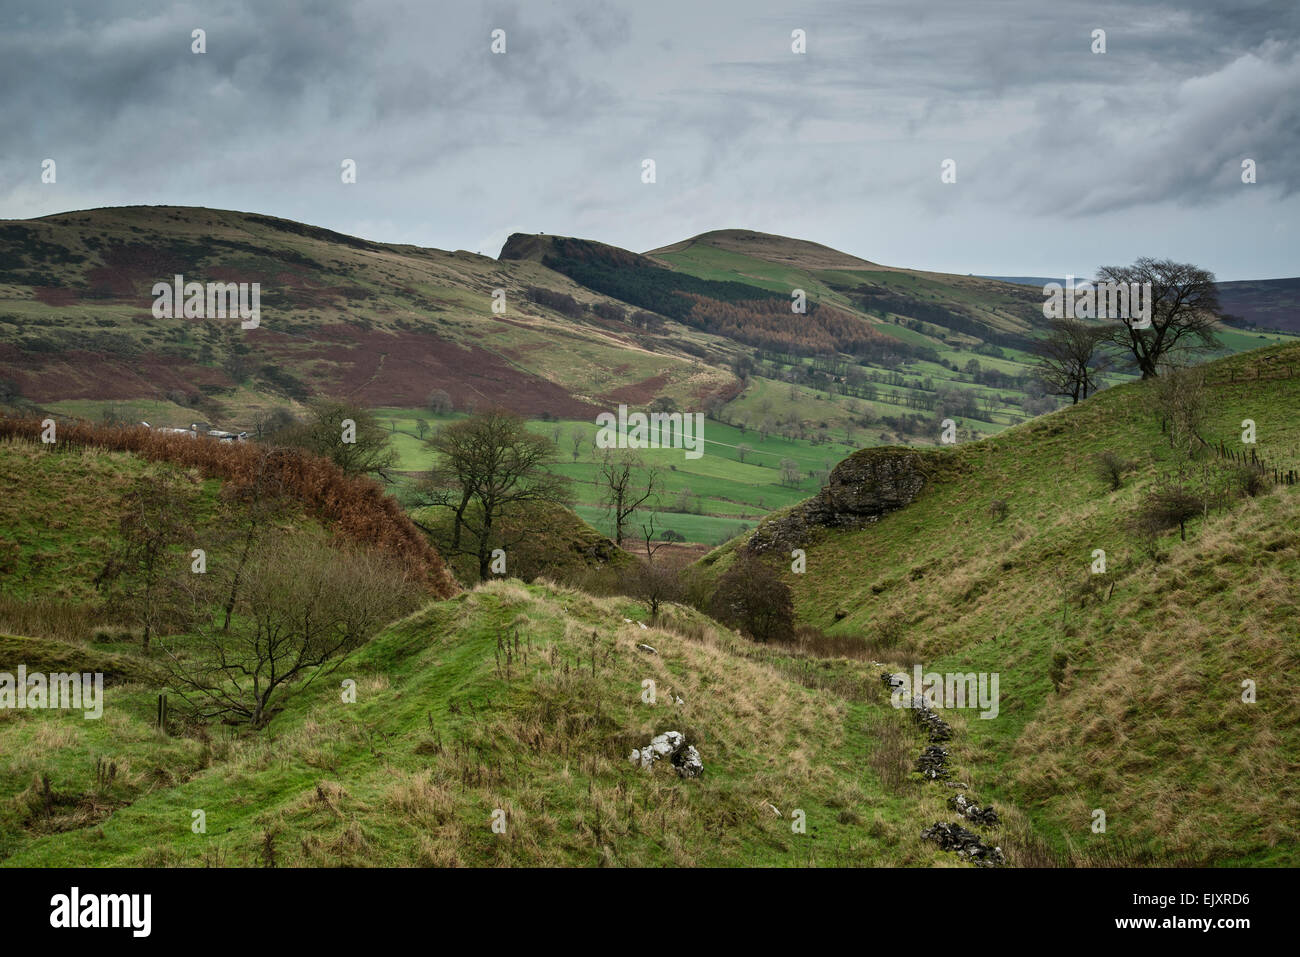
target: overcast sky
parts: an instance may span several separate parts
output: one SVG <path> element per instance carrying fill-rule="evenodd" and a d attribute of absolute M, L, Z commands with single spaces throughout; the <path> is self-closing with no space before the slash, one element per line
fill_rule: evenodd
<path fill-rule="evenodd" d="M 382 241 L 496 253 L 512 231 L 576 235 L 643 251 L 714 228 L 746 228 L 810 239 L 880 263 L 962 273 L 1057 276 L 1150 255 L 1195 261 L 1225 280 L 1300 276 L 1300 4 L 1293 0 L 1163 4 L 1056 0 L 902 0 L 891 2 L 735 0 L 584 0 L 153 3 L 0 0 L 0 218 L 24 218 L 72 209 L 127 204 L 203 205 L 272 214 Z M 340 182 L 342 160 L 357 161 L 357 184 Z M 57 183 L 41 184 L 41 163 L 57 162 Z M 190 52 L 195 28 L 206 30 L 206 54 Z M 1255 160 L 1257 183 L 1242 183 L 1242 160 Z M 642 160 L 656 161 L 656 183 L 642 183 Z M 956 160 L 956 183 L 940 182 L 945 159 Z M 506 53 L 490 52 L 494 29 L 505 30 Z M 806 31 L 806 54 L 791 52 L 795 29 Z M 1092 53 L 1095 29 L 1105 30 L 1106 53 Z"/>

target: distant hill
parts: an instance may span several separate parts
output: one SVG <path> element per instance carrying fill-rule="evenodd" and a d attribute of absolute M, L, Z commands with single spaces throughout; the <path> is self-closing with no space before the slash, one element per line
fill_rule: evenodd
<path fill-rule="evenodd" d="M 937 345 L 962 343 L 967 345 L 992 344 L 1024 349 L 1042 324 L 1042 315 L 1034 296 L 1017 288 L 972 277 L 887 267 L 810 242 L 743 230 L 719 230 L 646 253 L 675 270 L 707 279 L 734 277 L 788 296 L 793 288 L 803 288 L 816 302 L 844 310 L 879 326 L 882 333 L 909 343 L 913 339 L 895 327 L 920 333 Z"/>
<path fill-rule="evenodd" d="M 1040 287 L 1050 282 L 1065 283 L 1065 278 L 1014 276 L 986 276 L 981 278 L 983 278 L 1020 285 L 1035 286 Z M 1085 273 L 1080 273 L 1079 276 L 1085 276 Z"/>
<path fill-rule="evenodd" d="M 1291 333 L 1300 333 L 1300 278 L 1217 282 L 1222 311 L 1230 324 L 1248 328 L 1278 330 Z M 1048 282 L 1065 283 L 1065 278 L 1031 277 L 984 277 L 999 281 L 1042 288 Z"/>
<path fill-rule="evenodd" d="M 1222 282 L 1218 284 L 1221 305 L 1225 314 L 1260 329 L 1271 329 L 1300 334 L 1300 278 Z"/>
<path fill-rule="evenodd" d="M 650 258 L 665 258 L 671 262 L 671 255 L 684 252 L 699 245 L 773 263 L 782 264 L 805 270 L 826 269 L 882 269 L 887 268 L 814 242 L 748 230 L 726 229 L 707 232 L 683 241 L 645 253 Z"/>
<path fill-rule="evenodd" d="M 1053 405 L 1034 391 L 1031 349 L 1043 326 L 1040 292 L 1017 283 L 885 266 L 808 241 L 737 229 L 716 230 L 642 254 L 586 239 L 534 234 L 510 235 L 498 257 L 385 243 L 255 213 L 197 208 L 135 205 L 0 222 L 0 404 L 75 417 L 117 416 L 171 426 L 200 419 L 233 431 L 252 429 L 273 410 L 327 393 L 388 410 L 419 409 L 434 391 L 446 392 L 457 411 L 500 403 L 535 419 L 587 421 L 620 404 L 642 407 L 656 399 L 709 414 L 723 424 L 802 441 L 933 443 L 938 419 L 951 416 L 972 434 L 990 434 Z M 257 327 L 245 329 L 234 318 L 155 318 L 153 287 L 180 275 L 189 283 L 259 283 L 261 314 Z M 1255 294 L 1253 314 L 1288 322 L 1285 287 L 1265 284 L 1272 298 Z M 1226 349 L 1253 348 L 1272 340 L 1230 329 Z"/>
<path fill-rule="evenodd" d="M 531 299 L 527 290 L 543 289 L 574 298 L 584 310 L 600 298 L 534 262 L 504 262 L 472 254 L 372 242 L 292 222 L 248 213 L 180 207 L 123 207 L 62 214 L 29 221 L 0 223 L 0 374 L 12 380 L 20 394 L 37 403 L 147 397 L 202 409 L 208 421 L 246 425 L 259 409 L 323 393 L 349 396 L 368 404 L 420 406 L 433 388 L 445 389 L 459 408 L 501 402 L 527 414 L 590 417 L 624 394 L 646 401 L 661 392 L 692 403 L 734 381 L 729 372 L 698 367 L 693 334 L 669 324 L 659 333 L 591 317 L 579 323 Z M 260 282 L 262 315 L 259 328 L 244 330 L 228 319 L 154 319 L 152 285 L 178 274 L 199 282 Z M 506 312 L 493 312 L 493 291 L 503 290 Z"/>

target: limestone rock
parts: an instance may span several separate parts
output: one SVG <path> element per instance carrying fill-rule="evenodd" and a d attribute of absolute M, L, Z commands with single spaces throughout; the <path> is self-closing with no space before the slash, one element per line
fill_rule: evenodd
<path fill-rule="evenodd" d="M 905 507 L 919 495 L 933 472 L 940 452 L 894 447 L 878 447 L 860 450 L 841 462 L 833 469 L 826 484 L 816 496 L 762 522 L 745 547 L 756 555 L 773 550 L 784 552 L 808 543 L 811 533 L 818 528 L 855 529 L 877 521 L 881 516 Z"/>
<path fill-rule="evenodd" d="M 672 761 L 679 775 L 684 778 L 691 778 L 700 776 L 703 772 L 703 764 L 697 749 L 689 745 L 672 756 Z"/>
<path fill-rule="evenodd" d="M 679 775 L 684 778 L 699 777 L 703 772 L 702 760 L 697 749 L 693 746 L 687 744 L 683 735 L 676 731 L 669 731 L 653 737 L 646 747 L 633 750 L 629 758 L 632 763 L 644 769 L 650 769 L 658 760 L 668 759 Z"/>

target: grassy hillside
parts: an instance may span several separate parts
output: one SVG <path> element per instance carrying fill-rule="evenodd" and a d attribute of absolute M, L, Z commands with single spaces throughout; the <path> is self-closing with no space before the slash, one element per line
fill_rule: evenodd
<path fill-rule="evenodd" d="M 0 404 L 23 413 L 175 427 L 203 420 L 224 429 L 255 431 L 276 408 L 301 414 L 303 401 L 318 394 L 347 398 L 410 423 L 392 436 L 407 465 L 422 457 L 417 426 L 431 391 L 445 391 L 458 413 L 502 403 L 534 419 L 539 431 L 593 429 L 597 413 L 664 400 L 710 416 L 709 456 L 669 477 L 673 531 L 712 545 L 747 529 L 755 518 L 792 499 L 778 474 L 783 457 L 801 466 L 800 492 L 811 492 L 824 465 L 864 446 L 937 443 L 940 420 L 954 418 L 966 439 L 990 435 L 1055 406 L 1033 387 L 1030 348 L 1042 325 L 1040 293 L 1013 283 L 881 266 L 817 244 L 744 230 L 717 230 L 643 255 L 585 240 L 514 234 L 497 257 L 382 243 L 253 213 L 162 206 L 96 209 L 0 224 Z M 152 287 L 179 274 L 189 281 L 260 282 L 262 318 L 258 328 L 244 330 L 235 319 L 154 318 Z M 1261 334 L 1224 328 L 1224 349 L 1237 352 L 1262 345 Z M 579 515 L 606 531 L 594 502 L 580 495 Z M 1268 308 L 1286 311 L 1286 288 L 1277 287 Z M 791 293 L 805 292 L 806 312 L 791 312 Z M 743 443 L 757 449 L 744 463 L 733 450 Z M 582 482 L 590 471 L 577 462 L 566 469 Z"/>
<path fill-rule="evenodd" d="M 12 508 L 2 526 L 21 559 L 6 579 L 6 616 L 24 613 L 28 624 L 61 626 L 64 636 L 18 637 L 10 616 L 0 623 L 0 671 L 99 671 L 107 677 L 103 718 L 92 721 L 72 712 L 0 709 L 0 864 L 289 865 L 567 864 L 944 865 L 956 859 L 918 838 L 920 825 L 944 817 L 947 793 L 908 774 L 922 741 L 901 713 L 890 708 L 869 662 L 817 660 L 797 650 L 759 647 L 677 605 L 648 629 L 646 608 L 624 599 L 597 599 L 559 586 L 496 582 L 425 609 L 385 629 L 325 679 L 292 699 L 267 730 L 191 720 L 175 695 L 166 730 L 156 727 L 157 694 L 169 690 L 159 647 L 144 654 L 128 629 L 110 627 L 89 613 L 77 621 L 46 618 L 53 607 L 92 606 L 98 557 L 115 543 L 118 495 L 141 477 L 158 479 L 176 467 L 94 449 L 72 455 L 13 440 L 0 445 Z M 665 766 L 646 773 L 625 760 L 632 749 L 667 730 L 679 730 L 703 756 L 705 776 L 684 781 Z M 1013 861 L 1038 854 L 1036 840 L 1010 808 L 1001 841 Z M 217 485 L 194 483 L 195 522 L 218 513 Z M 345 677 L 358 683 L 357 703 L 344 704 L 338 685 Z M 504 837 L 491 831 L 491 816 L 498 807 L 507 815 Z M 61 538 L 46 542 L 31 522 L 60 529 Z M 195 810 L 206 814 L 206 834 L 192 831 Z M 647 678 L 657 685 L 653 705 L 642 698 Z M 953 764 L 970 782 L 976 779 L 959 756 Z M 226 558 L 220 546 L 208 555 L 214 568 Z"/>
<path fill-rule="evenodd" d="M 1170 457 L 1146 385 L 1134 383 L 985 441 L 924 453 L 932 480 L 913 503 L 856 532 L 816 532 L 808 545 L 808 573 L 791 577 L 800 617 L 831 635 L 820 643 L 764 647 L 675 604 L 652 624 L 643 605 L 541 582 L 495 581 L 392 622 L 327 677 L 291 698 L 266 730 L 189 720 L 177 705 L 164 730 L 156 726 L 160 655 L 98 633 L 67 639 L 0 636 L 0 669 L 102 670 L 110 677 L 102 720 L 67 712 L 0 709 L 0 864 L 29 865 L 866 865 L 949 866 L 960 860 L 920 836 L 931 823 L 956 819 L 947 801 L 957 791 L 912 771 L 927 737 L 890 703 L 879 674 L 919 662 L 928 670 L 1001 673 L 998 719 L 947 710 L 950 783 L 999 811 L 1001 825 L 972 827 L 1013 864 L 1295 863 L 1297 720 L 1294 580 L 1300 571 L 1299 486 L 1239 501 L 1191 524 L 1186 543 L 1166 534 L 1154 564 L 1120 521 Z M 1213 366 L 1214 400 L 1206 437 L 1229 438 L 1243 416 L 1257 420 L 1262 456 L 1283 465 L 1300 457 L 1300 433 L 1291 421 L 1300 353 L 1293 348 L 1241 357 Z M 55 455 L 14 445 L 1 447 L 24 487 L 61 487 L 87 469 L 135 471 L 155 467 L 113 455 Z M 53 499 L 40 518 L 62 525 L 68 544 L 45 561 L 74 584 L 91 570 L 72 543 L 112 532 L 91 502 Z M 628 762 L 630 751 L 673 729 L 700 751 L 704 776 L 684 779 L 662 764 L 647 772 Z M 1091 477 L 1092 454 L 1109 447 L 1138 462 L 1115 493 Z M 1108 550 L 1104 589 L 1079 589 L 1096 546 Z M 739 542 L 706 557 L 715 572 L 728 564 Z M 1242 679 L 1257 681 L 1258 703 L 1241 703 Z M 1089 828 L 1097 808 L 1108 814 L 1105 834 Z M 990 498 L 1008 501 L 1006 518 L 989 515 Z M 341 682 L 356 681 L 356 702 L 344 701 Z"/>
<path fill-rule="evenodd" d="M 183 480 L 189 503 L 189 514 L 200 529 L 209 526 L 217 512 L 219 482 L 195 477 L 164 463 L 150 463 L 127 453 L 90 449 L 75 455 L 53 455 L 41 444 L 13 440 L 0 442 L 0 571 L 3 575 L 4 595 L 9 599 L 43 598 L 78 603 L 93 597 L 92 579 L 102 566 L 118 530 L 118 502 L 138 484 L 167 474 Z"/>
<path fill-rule="evenodd" d="M 380 243 L 257 214 L 183 207 L 122 207 L 0 223 L 0 364 L 21 395 L 40 404 L 76 399 L 167 402 L 155 416 L 203 418 L 245 428 L 264 409 L 313 394 L 347 395 L 369 404 L 421 404 L 432 388 L 444 388 L 459 405 L 506 400 L 521 413 L 592 414 L 620 394 L 652 390 L 687 400 L 726 386 L 731 375 L 708 367 L 672 344 L 671 326 L 661 336 L 570 319 L 528 300 L 526 289 L 540 286 L 590 302 L 597 298 L 549 270 L 530 262 L 505 263 L 477 254 Z M 151 313 L 153 284 L 180 274 L 188 281 L 260 282 L 262 323 L 247 331 L 229 319 L 156 319 Z M 505 290 L 506 313 L 493 312 L 493 291 Z"/>
<path fill-rule="evenodd" d="M 323 684 L 299 699 L 266 736 L 152 726 L 154 690 L 142 683 L 111 689 L 102 722 L 50 712 L 0 712 L 0 861 L 7 865 L 514 865 L 931 864 L 948 856 L 917 839 L 915 821 L 944 814 L 937 789 L 884 783 L 863 756 L 876 746 L 870 729 L 887 724 L 908 738 L 899 714 L 881 703 L 867 669 L 831 693 L 795 666 L 677 608 L 665 628 L 646 629 L 624 620 L 639 609 L 558 588 L 496 582 L 425 610 L 392 626 L 353 657 L 338 674 L 358 681 L 358 701 L 343 705 L 335 688 Z M 626 754 L 667 729 L 681 731 L 703 756 L 704 776 L 681 780 L 670 768 L 634 769 Z M 207 834 L 191 832 L 196 809 L 206 812 Z M 655 705 L 642 700 L 647 678 L 658 685 Z M 790 828 L 796 809 L 806 815 L 806 834 Z M 911 748 L 901 741 L 888 758 L 904 762 Z M 490 828 L 495 810 L 504 811 L 505 834 Z"/>
<path fill-rule="evenodd" d="M 847 638 L 905 668 L 921 662 L 929 672 L 1000 672 L 1002 709 L 996 720 L 970 720 L 971 759 L 988 782 L 985 790 L 1029 813 L 1037 832 L 1059 850 L 1089 846 L 1094 809 L 1106 811 L 1109 835 L 1127 861 L 1182 860 L 1197 863 L 1295 863 L 1300 805 L 1289 783 L 1300 748 L 1300 696 L 1294 679 L 1300 660 L 1294 625 L 1300 608 L 1300 486 L 1283 486 L 1252 499 L 1225 487 L 1227 506 L 1189 520 L 1185 542 L 1176 529 L 1159 537 L 1155 559 L 1127 523 L 1145 493 L 1178 463 L 1161 426 L 1154 383 L 1131 383 L 977 443 L 935 453 L 930 480 L 916 501 L 855 532 L 814 531 L 807 545 L 807 573 L 789 575 L 799 620 Z M 1211 385 L 1203 437 L 1241 453 L 1241 421 L 1257 423 L 1257 456 L 1280 468 L 1300 470 L 1300 348 L 1265 349 L 1206 366 Z M 1110 450 L 1132 464 L 1114 492 L 1096 474 L 1097 455 Z M 1226 480 L 1208 452 L 1189 466 L 1191 482 Z M 741 539 L 703 559 L 715 571 L 727 567 Z M 1105 550 L 1106 574 L 1091 574 L 1096 548 Z M 1256 682 L 1258 702 L 1242 703 L 1245 680 Z"/>

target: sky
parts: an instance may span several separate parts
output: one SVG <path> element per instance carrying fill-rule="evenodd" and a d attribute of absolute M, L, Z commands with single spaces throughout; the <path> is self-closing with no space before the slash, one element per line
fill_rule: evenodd
<path fill-rule="evenodd" d="M 573 235 L 644 251 L 714 229 L 743 228 L 808 239 L 887 265 L 984 275 L 1080 276 L 1145 255 L 1194 262 L 1226 280 L 1300 276 L 1300 6 L 1295 0 L 1160 3 L 1059 0 L 906 0 L 899 2 L 732 0 L 471 0 L 151 2 L 0 2 L 0 219 L 20 219 L 91 207 L 145 204 L 208 206 L 276 215 L 372 239 L 495 254 L 513 231 Z M 343 183 L 342 163 L 356 163 L 356 183 Z M 46 159 L 55 160 L 55 183 L 41 182 Z M 1243 183 L 1243 160 L 1254 161 L 1255 183 Z M 206 52 L 193 53 L 195 29 L 203 29 Z M 504 52 L 492 52 L 495 30 L 504 31 Z M 644 182 L 644 160 L 654 160 L 654 182 Z M 942 181 L 947 159 L 956 181 Z"/>

